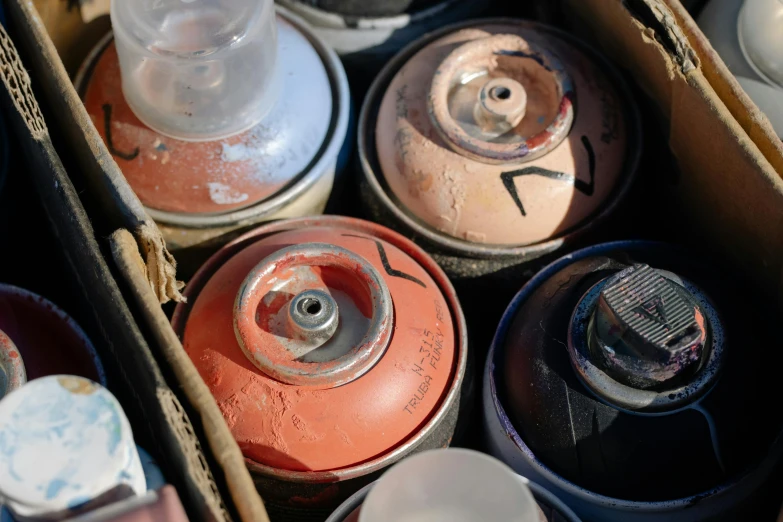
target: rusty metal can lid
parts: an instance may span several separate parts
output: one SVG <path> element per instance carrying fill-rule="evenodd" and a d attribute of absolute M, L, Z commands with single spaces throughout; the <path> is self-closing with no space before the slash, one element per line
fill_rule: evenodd
<path fill-rule="evenodd" d="M 615 73 L 571 39 L 546 26 L 500 21 L 466 27 L 431 41 L 408 59 L 393 76 L 380 102 L 375 133 L 376 154 L 387 186 L 406 211 L 438 232 L 474 244 L 524 246 L 559 236 L 585 223 L 606 204 L 632 172 L 628 172 L 630 135 L 636 132 L 633 109 L 615 81 Z"/>
<path fill-rule="evenodd" d="M 456 325 L 442 291 L 429 273 L 404 251 L 382 239 L 340 225 L 311 227 L 275 233 L 251 243 L 220 265 L 199 292 L 189 308 L 182 343 L 216 399 L 246 458 L 275 469 L 315 472 L 343 469 L 382 456 L 417 434 L 419 429 L 435 414 L 456 377 L 458 358 Z"/>
<path fill-rule="evenodd" d="M 9 393 L 23 385 L 27 380 L 23 359 L 17 348 L 11 339 L 0 329 L 0 399 Z"/>
<path fill-rule="evenodd" d="M 62 516 L 88 502 L 112 491 L 119 495 L 142 494 L 146 491 L 146 483 L 129 422 L 117 400 L 108 390 L 90 380 L 75 376 L 57 375 L 33 380 L 0 400 L 0 493 L 12 512 L 26 519 Z M 129 491 L 119 492 L 124 485 Z"/>
<path fill-rule="evenodd" d="M 249 131 L 224 139 L 196 142 L 178 140 L 156 132 L 145 125 L 134 115 L 123 94 L 118 56 L 111 33 L 99 44 L 85 63 L 76 81 L 89 115 L 132 188 L 145 206 L 156 211 L 181 214 L 219 214 L 246 208 L 278 195 L 307 173 L 313 162 L 319 155 L 330 133 L 335 105 L 330 78 L 323 60 L 307 36 L 296 26 L 277 14 L 278 43 L 277 72 L 282 83 L 277 101 L 264 119 Z"/>

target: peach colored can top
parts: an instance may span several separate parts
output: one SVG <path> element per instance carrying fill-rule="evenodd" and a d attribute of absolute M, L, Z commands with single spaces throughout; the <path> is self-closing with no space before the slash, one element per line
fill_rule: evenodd
<path fill-rule="evenodd" d="M 394 76 L 381 102 L 376 129 L 377 154 L 387 185 L 405 209 L 423 222 L 446 235 L 476 243 L 521 247 L 556 237 L 581 224 L 602 207 L 624 175 L 627 129 L 620 97 L 601 68 L 584 53 L 555 34 L 518 25 L 494 23 L 455 31 L 429 44 L 414 55 Z"/>

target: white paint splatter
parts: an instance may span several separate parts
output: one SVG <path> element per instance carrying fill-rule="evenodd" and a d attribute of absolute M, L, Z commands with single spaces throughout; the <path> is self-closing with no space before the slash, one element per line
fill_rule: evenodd
<path fill-rule="evenodd" d="M 248 194 L 240 193 L 233 191 L 231 187 L 224 184 L 214 182 L 212 183 L 206 183 L 210 193 L 210 197 L 213 202 L 220 205 L 224 205 L 240 203 L 248 199 L 249 198 Z"/>
<path fill-rule="evenodd" d="M 266 151 L 260 148 L 244 143 L 239 143 L 235 145 L 229 145 L 225 143 L 222 143 L 222 150 L 221 159 L 226 162 L 231 162 L 252 160 L 262 158 L 266 155 Z"/>

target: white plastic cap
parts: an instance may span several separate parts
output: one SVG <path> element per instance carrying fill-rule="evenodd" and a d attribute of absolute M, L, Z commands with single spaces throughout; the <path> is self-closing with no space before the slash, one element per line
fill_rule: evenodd
<path fill-rule="evenodd" d="M 269 111 L 277 98 L 279 81 L 276 74 L 277 46 L 276 24 L 273 0 L 123 0 L 111 2 L 111 17 L 122 76 L 123 93 L 129 106 L 142 122 L 159 133 L 182 140 L 199 141 L 220 139 L 248 130 L 260 122 Z"/>
<path fill-rule="evenodd" d="M 737 28 L 740 46 L 746 59 L 755 72 L 769 83 L 776 86 L 783 87 L 783 0 L 745 0 L 738 21 Z"/>
<path fill-rule="evenodd" d="M 539 522 L 538 507 L 532 494 L 526 485 L 508 466 L 489 456 L 475 451 L 462 449 L 444 449 L 427 451 L 405 459 L 386 472 L 371 490 L 361 508 L 358 522 L 470 522 L 481 520 L 500 522 Z"/>
<path fill-rule="evenodd" d="M 79 510 L 82 505 L 105 495 L 143 494 L 146 490 L 146 482 L 129 422 L 116 398 L 102 386 L 80 377 L 59 375 L 35 379 L 5 396 L 0 402 L 0 496 L 8 509 L 16 518 L 49 520 L 65 518 L 73 510 Z"/>

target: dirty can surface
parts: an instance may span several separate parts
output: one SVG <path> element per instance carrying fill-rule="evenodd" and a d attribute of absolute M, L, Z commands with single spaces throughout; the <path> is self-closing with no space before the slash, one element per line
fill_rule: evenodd
<path fill-rule="evenodd" d="M 363 177 L 363 199 L 369 214 L 408 235 L 417 236 L 452 278 L 469 278 L 492 273 L 557 250 L 607 217 L 620 201 L 633 181 L 639 157 L 641 132 L 635 104 L 623 80 L 605 59 L 581 42 L 550 26 L 509 19 L 493 19 L 453 26 L 431 34 L 402 51 L 378 76 L 363 107 L 359 125 L 359 144 Z"/>
<path fill-rule="evenodd" d="M 742 508 L 741 503 L 764 481 L 781 457 L 783 414 L 764 405 L 777 402 L 781 395 L 774 378 L 780 355 L 769 351 L 776 338 L 765 318 L 767 308 L 760 297 L 688 251 L 653 242 L 619 242 L 593 246 L 562 258 L 539 273 L 514 298 L 500 324 L 486 363 L 483 387 L 484 414 L 490 451 L 520 473 L 549 489 L 565 501 L 586 521 L 677 521 L 710 519 Z"/>
<path fill-rule="evenodd" d="M 192 280 L 186 293 L 190 303 L 177 306 L 172 323 L 186 350 L 215 397 L 270 510 L 282 517 L 324 518 L 348 496 L 373 479 L 379 471 L 412 452 L 449 445 L 456 426 L 467 362 L 466 328 L 459 304 L 447 277 L 425 253 L 409 241 L 382 226 L 341 216 L 281 221 L 259 228 L 230 244 L 213 256 Z"/>
<path fill-rule="evenodd" d="M 129 183 L 152 217 L 160 224 L 170 250 L 177 250 L 204 243 L 240 227 L 263 221 L 319 213 L 323 211 L 335 181 L 349 125 L 350 96 L 346 76 L 337 56 L 296 17 L 278 8 L 277 18 L 278 54 L 275 70 L 280 82 L 278 99 L 266 117 L 252 129 L 228 138 L 210 141 L 184 141 L 163 135 L 144 125 L 132 111 L 123 94 L 119 62 L 112 34 L 108 34 L 93 51 L 81 69 L 75 83 L 92 120 Z"/>

